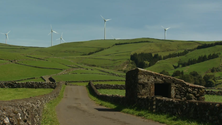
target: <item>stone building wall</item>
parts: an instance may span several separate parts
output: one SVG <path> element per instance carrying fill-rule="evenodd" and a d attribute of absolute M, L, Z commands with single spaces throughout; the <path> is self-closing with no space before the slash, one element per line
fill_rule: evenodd
<path fill-rule="evenodd" d="M 11 125 L 40 125 L 42 115 L 43 107 L 44 109 L 44 104 L 50 101 L 51 100 L 56 98 L 59 94 L 62 87 L 63 82 L 62 84 L 61 82 L 57 84 L 53 83 L 42 83 L 42 85 L 38 85 L 38 83 L 32 82 L 23 83 L 8 82 L 4 84 L 1 81 L 1 87 L 13 88 L 18 87 L 23 88 L 27 87 L 34 88 L 40 87 L 41 88 L 55 88 L 51 93 L 35 97 L 24 99 L 15 100 L 7 101 L 0 101 L 0 124 Z"/>
<path fill-rule="evenodd" d="M 149 97 L 158 96 L 167 97 L 169 98 L 185 100 L 197 100 L 201 101 L 205 100 L 204 96 L 205 92 L 205 87 L 191 84 L 179 79 L 172 77 L 153 72 L 138 68 L 137 68 L 126 73 L 126 83 L 125 81 L 126 89 L 126 97 L 129 103 L 135 103 L 138 97 L 139 98 Z"/>

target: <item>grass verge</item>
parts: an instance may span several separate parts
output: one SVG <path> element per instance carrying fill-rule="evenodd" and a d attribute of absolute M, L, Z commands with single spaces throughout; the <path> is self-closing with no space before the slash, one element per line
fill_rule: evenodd
<path fill-rule="evenodd" d="M 60 125 L 58 120 L 57 117 L 56 113 L 55 108 L 59 103 L 63 97 L 64 89 L 65 91 L 65 85 L 63 85 L 58 97 L 56 99 L 52 100 L 45 105 L 44 108 L 42 118 L 41 125 Z"/>
<path fill-rule="evenodd" d="M 110 108 L 126 113 L 142 117 L 146 119 L 147 119 L 162 123 L 169 125 L 211 125 L 207 123 L 199 123 L 199 122 L 188 119 L 170 115 L 166 114 L 154 113 L 150 111 L 137 108 L 138 107 L 126 107 L 121 105 L 115 104 L 98 99 L 87 85 L 88 94 L 89 92 L 89 97 L 98 104 L 106 107 Z"/>

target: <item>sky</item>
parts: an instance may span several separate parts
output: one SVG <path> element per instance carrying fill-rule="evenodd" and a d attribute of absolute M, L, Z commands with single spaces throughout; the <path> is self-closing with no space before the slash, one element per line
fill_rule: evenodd
<path fill-rule="evenodd" d="M 186 40 L 209 41 L 222 41 L 222 0 L 142 0 L 67 0 L 0 0 L 0 32 L 5 33 L 9 31 L 7 43 L 11 45 L 29 46 L 50 47 L 51 45 L 51 35 L 48 35 L 51 29 L 50 24 L 54 31 L 58 32 L 58 34 L 53 34 L 53 45 L 57 45 L 61 42 L 58 40 L 63 32 L 63 37 L 66 42 L 73 42 L 93 40 L 104 38 L 104 22 L 101 16 L 101 14 L 104 18 L 112 20 L 106 22 L 106 38 L 109 39 L 119 38 L 117 39 L 150 38 L 164 39 L 164 31 L 162 27 L 171 27 L 167 32 L 167 39 L 176 40 Z M 5 43 L 5 36 L 4 34 L 0 34 L 0 43 Z"/>

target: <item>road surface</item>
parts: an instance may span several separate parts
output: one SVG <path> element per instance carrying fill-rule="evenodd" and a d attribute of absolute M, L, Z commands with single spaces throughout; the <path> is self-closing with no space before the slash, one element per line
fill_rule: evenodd
<path fill-rule="evenodd" d="M 93 101 L 88 97 L 88 93 L 85 87 L 83 86 L 66 86 L 63 99 L 61 101 L 57 106 L 56 109 L 57 116 L 60 123 L 60 125 L 164 125 L 156 122 L 131 115 L 119 112 L 120 111 L 115 111 L 111 109 L 101 106 L 100 106 Z"/>

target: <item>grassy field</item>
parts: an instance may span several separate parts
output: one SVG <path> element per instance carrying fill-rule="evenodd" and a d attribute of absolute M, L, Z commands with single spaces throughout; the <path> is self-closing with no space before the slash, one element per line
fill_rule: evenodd
<path fill-rule="evenodd" d="M 45 75 L 55 74 L 60 72 L 61 70 L 44 69 L 35 68 L 21 65 L 15 64 L 7 64 L 5 65 L 0 65 L 0 81 L 9 81 L 22 79 L 34 77 L 39 77 Z"/>
<path fill-rule="evenodd" d="M 18 62 L 24 64 L 28 65 L 41 67 L 50 68 L 66 69 L 70 68 L 66 66 L 56 62 L 45 61 L 41 60 L 22 60 L 24 61 L 20 61 Z"/>
<path fill-rule="evenodd" d="M 97 70 L 91 70 L 81 69 L 79 70 L 75 70 L 70 73 L 85 74 L 83 73 L 90 74 L 108 74 Z"/>
<path fill-rule="evenodd" d="M 83 81 L 98 80 L 124 80 L 124 78 L 115 76 L 108 75 L 94 74 L 65 74 L 67 75 L 63 75 L 53 76 L 53 78 L 57 81 Z"/>
<path fill-rule="evenodd" d="M 53 89 L 39 89 L 23 88 L 0 88 L 0 95 L 3 95 L 1 96 L 0 96 L 0 100 L 5 100 L 3 101 L 10 100 L 19 99 L 28 98 L 41 95 L 47 94 L 53 91 Z"/>

